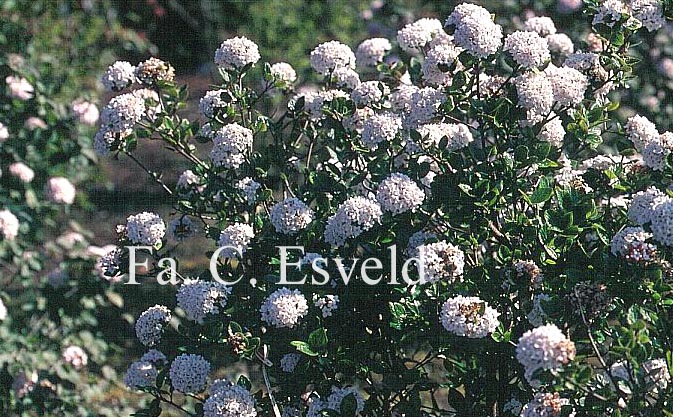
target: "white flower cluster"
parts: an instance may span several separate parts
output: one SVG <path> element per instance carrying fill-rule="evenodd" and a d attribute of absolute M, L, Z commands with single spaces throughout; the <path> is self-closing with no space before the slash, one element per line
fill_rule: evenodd
<path fill-rule="evenodd" d="M 573 360 L 576 352 L 574 343 L 566 337 L 560 329 L 553 324 L 548 324 L 528 331 L 523 334 L 519 340 L 516 350 L 516 355 L 517 359 L 524 367 L 526 380 L 533 385 L 538 385 L 538 381 L 533 380 L 534 373 L 539 370 L 555 370 Z"/>
<path fill-rule="evenodd" d="M 289 84 L 293 83 L 297 80 L 297 76 L 296 72 L 293 67 L 289 64 L 285 62 L 279 62 L 270 66 L 270 72 L 276 81 L 281 81 Z"/>
<path fill-rule="evenodd" d="M 437 19 L 423 18 L 405 26 L 397 32 L 397 40 L 402 50 L 409 52 L 417 52 L 421 50 L 432 41 L 435 36 L 444 32 L 441 22 Z"/>
<path fill-rule="evenodd" d="M 628 119 L 625 128 L 628 137 L 634 145 L 635 149 L 642 152 L 643 150 L 648 144 L 659 140 L 660 135 L 655 125 L 644 116 L 636 115 Z"/>
<path fill-rule="evenodd" d="M 5 78 L 6 86 L 7 84 L 8 95 L 13 98 L 23 101 L 27 101 L 34 97 L 34 88 L 27 79 L 10 75 Z"/>
<path fill-rule="evenodd" d="M 410 109 L 403 123 L 403 127 L 416 127 L 421 124 L 429 122 L 436 114 L 438 107 L 446 101 L 446 94 L 440 89 L 429 87 L 424 88 L 415 90 L 412 94 L 409 104 Z"/>
<path fill-rule="evenodd" d="M 385 96 L 389 95 L 389 90 L 388 86 L 378 81 L 367 81 L 361 83 L 352 90 L 351 97 L 354 103 L 358 106 L 371 106 L 381 102 Z"/>
<path fill-rule="evenodd" d="M 11 163 L 8 169 L 9 174 L 17 178 L 24 183 L 29 183 L 33 180 L 35 175 L 33 170 L 25 164 L 20 162 Z"/>
<path fill-rule="evenodd" d="M 376 224 L 380 223 L 380 219 L 382 215 L 381 207 L 377 202 L 361 196 L 357 196 L 348 199 L 340 205 L 335 214 L 328 219 L 324 234 L 324 238 L 326 243 L 336 246 L 343 246 L 348 238 L 353 238 L 370 229 Z"/>
<path fill-rule="evenodd" d="M 327 75 L 331 72 L 339 68 L 346 67 L 346 68 L 355 69 L 356 57 L 350 48 L 346 45 L 337 41 L 329 41 L 319 45 L 310 53 L 310 62 L 313 69 L 323 75 Z"/>
<path fill-rule="evenodd" d="M 205 388 L 207 381 L 207 377 L 211 369 L 211 364 L 205 358 L 200 355 L 194 354 L 181 354 L 174 359 L 169 370 L 169 375 L 171 384 L 175 390 L 184 393 L 196 393 L 200 392 Z"/>
<path fill-rule="evenodd" d="M 192 170 L 187 170 L 182 172 L 178 178 L 176 185 L 178 190 L 188 195 L 194 192 L 201 192 L 204 188 L 204 186 L 200 184 L 201 180 L 199 176 L 195 174 Z"/>
<path fill-rule="evenodd" d="M 630 6 L 633 17 L 640 21 L 643 26 L 650 32 L 655 31 L 661 28 L 666 24 L 666 20 L 663 14 L 663 5 L 661 1 L 653 0 L 630 0 Z"/>
<path fill-rule="evenodd" d="M 222 94 L 226 94 L 226 90 L 217 89 L 219 90 L 215 90 L 207 91 L 204 96 L 200 99 L 199 104 L 199 110 L 204 116 L 208 118 L 212 118 L 216 116 L 219 112 L 227 107 L 229 103 L 222 98 Z"/>
<path fill-rule="evenodd" d="M 8 139 L 10 135 L 7 126 L 2 123 L 0 123 L 0 143 L 4 142 Z"/>
<path fill-rule="evenodd" d="M 256 199 L 256 195 L 257 191 L 261 188 L 261 184 L 260 184 L 249 177 L 245 177 L 237 182 L 236 188 L 242 191 L 245 197 L 248 204 L 251 205 L 255 203 Z"/>
<path fill-rule="evenodd" d="M 564 139 L 566 132 L 562 120 L 558 117 L 552 115 L 550 116 L 554 118 L 546 123 L 544 125 L 538 136 L 539 139 L 545 141 L 549 142 L 553 147 L 557 148 L 561 148 L 563 144 Z"/>
<path fill-rule="evenodd" d="M 376 192 L 376 199 L 383 210 L 388 211 L 394 214 L 399 214 L 409 211 L 413 212 L 421 206 L 425 198 L 425 194 L 421 188 L 412 180 L 407 175 L 399 173 L 393 173 L 383 180 L 379 185 Z"/>
<path fill-rule="evenodd" d="M 119 143 L 133 132 L 130 128 L 121 132 L 117 132 L 104 128 L 100 128 L 94 136 L 94 149 L 97 154 L 101 156 L 106 156 L 109 152 L 116 151 L 119 147 Z"/>
<path fill-rule="evenodd" d="M 166 225 L 158 214 L 149 212 L 142 212 L 138 214 L 129 216 L 127 219 L 126 229 L 129 240 L 133 243 L 143 245 L 155 246 L 161 243 L 166 233 Z"/>
<path fill-rule="evenodd" d="M 135 70 L 135 76 L 139 82 L 147 86 L 153 86 L 160 82 L 170 82 L 174 81 L 175 71 L 171 64 L 154 57 L 150 57 L 149 59 L 138 64 Z"/>
<path fill-rule="evenodd" d="M 69 205 L 74 202 L 76 194 L 75 186 L 65 177 L 52 177 L 47 181 L 46 190 L 47 198 L 51 201 L 57 204 L 64 204 Z"/>
<path fill-rule="evenodd" d="M 527 19 L 524 23 L 524 30 L 537 33 L 539 35 L 545 37 L 551 35 L 556 34 L 557 30 L 553 21 L 551 18 L 544 16 L 539 17 L 532 17 Z"/>
<path fill-rule="evenodd" d="M 584 98 L 585 92 L 589 84 L 588 77 L 579 71 L 573 68 L 567 67 L 558 67 L 550 65 L 545 71 L 546 76 L 549 80 L 551 85 L 555 101 L 564 106 L 574 107 L 580 104 Z"/>
<path fill-rule="evenodd" d="M 307 301 L 303 294 L 297 290 L 293 290 L 283 287 L 270 294 L 266 299 L 260 308 L 261 315 L 261 319 L 265 322 L 277 328 L 293 328 L 297 326 L 299 322 L 308 312 L 308 306 Z"/>
<path fill-rule="evenodd" d="M 103 109 L 101 115 L 101 121 L 102 125 L 101 129 L 106 130 L 110 130 L 116 132 L 123 132 L 134 127 L 146 114 L 146 107 L 144 98 L 138 94 L 126 93 L 113 97 Z"/>
<path fill-rule="evenodd" d="M 78 121 L 83 124 L 88 126 L 92 126 L 96 124 L 100 116 L 100 113 L 97 106 L 93 103 L 85 100 L 80 99 L 75 101 L 71 104 L 71 108 L 73 113 L 77 118 Z"/>
<path fill-rule="evenodd" d="M 464 266 L 464 253 L 457 247 L 445 241 L 440 241 L 433 243 L 420 245 L 418 248 L 420 263 L 419 270 L 422 271 L 422 283 L 433 283 L 443 279 L 452 282 L 459 278 L 463 274 Z"/>
<path fill-rule="evenodd" d="M 270 210 L 270 219 L 277 233 L 293 235 L 306 228 L 313 221 L 314 217 L 313 210 L 300 200 L 294 197 L 288 198 L 281 202 L 275 204 Z"/>
<path fill-rule="evenodd" d="M 673 246 L 673 199 L 669 197 L 655 201 L 652 207 L 651 218 L 651 229 L 654 239 L 667 246 Z"/>
<path fill-rule="evenodd" d="M 554 91 L 551 83 L 544 73 L 528 72 L 514 78 L 513 82 L 517 91 L 518 101 L 518 105 L 533 112 L 531 113 L 542 115 L 547 114 L 551 109 L 554 102 Z"/>
<path fill-rule="evenodd" d="M 418 133 L 424 138 L 426 137 L 432 143 L 438 146 L 444 137 L 449 138 L 445 149 L 448 151 L 456 151 L 466 147 L 474 140 L 468 126 L 461 124 L 437 123 L 431 123 L 422 125 L 417 128 Z"/>
<path fill-rule="evenodd" d="M 172 317 L 170 310 L 166 307 L 161 305 L 156 305 L 144 311 L 136 321 L 135 328 L 137 337 L 142 344 L 146 346 L 154 346 L 160 343 L 164 326 L 168 324 Z"/>
<path fill-rule="evenodd" d="M 235 37 L 223 41 L 219 48 L 215 51 L 214 62 L 219 67 L 228 70 L 238 70 L 249 64 L 255 64 L 261 58 L 257 44 L 250 40 L 244 37 Z"/>
<path fill-rule="evenodd" d="M 667 195 L 654 187 L 649 187 L 648 189 L 636 193 L 632 198 L 628 208 L 627 215 L 630 221 L 641 226 L 651 221 L 653 208 L 658 203 L 667 199 Z"/>
<path fill-rule="evenodd" d="M 223 380 L 217 380 L 210 389 L 210 396 L 206 399 L 203 409 L 203 417 L 257 417 L 257 412 L 255 409 L 255 401 L 251 393 L 243 387 Z"/>
<path fill-rule="evenodd" d="M 634 262 L 647 262 L 652 261 L 657 248 L 655 245 L 645 242 L 654 235 L 647 232 L 641 227 L 636 227 L 626 227 L 618 232 L 612 239 L 611 244 L 611 251 L 613 255 L 623 257 L 628 260 Z"/>
<path fill-rule="evenodd" d="M 455 7 L 445 24 L 449 26 L 455 27 L 454 35 L 454 40 L 457 45 L 463 48 L 473 55 L 480 58 L 485 58 L 495 53 L 499 49 L 502 44 L 503 33 L 500 25 L 495 24 L 489 12 L 483 7 L 468 3 L 464 3 Z"/>
<path fill-rule="evenodd" d="M 242 165 L 245 160 L 245 154 L 252 148 L 253 140 L 253 134 L 251 130 L 236 123 L 232 123 L 224 126 L 216 132 L 213 138 L 213 148 L 210 153 L 210 157 L 217 166 L 223 166 L 231 169 L 235 169 Z"/>
<path fill-rule="evenodd" d="M 301 355 L 293 353 L 289 354 L 285 354 L 280 361 L 280 366 L 284 373 L 293 373 L 296 367 L 301 359 Z"/>
<path fill-rule="evenodd" d="M 339 301 L 339 295 L 327 295 L 320 297 L 314 294 L 313 301 L 314 299 L 314 306 L 321 310 L 322 317 L 324 318 L 332 316 L 334 312 L 338 309 Z"/>
<path fill-rule="evenodd" d="M 528 69 L 540 67 L 550 59 L 550 52 L 548 46 L 547 40 L 539 35 L 535 32 L 523 31 L 517 31 L 505 37 L 504 46 L 504 50 L 510 53 L 515 62 L 521 66 Z"/>
<path fill-rule="evenodd" d="M 131 63 L 124 61 L 117 61 L 107 69 L 101 80 L 105 88 L 109 91 L 120 91 L 130 86 L 136 82 L 135 67 Z"/>
<path fill-rule="evenodd" d="M 555 34 L 547 35 L 546 38 L 550 52 L 557 54 L 561 56 L 566 56 L 574 52 L 574 46 L 573 42 L 569 36 L 560 32 Z"/>
<path fill-rule="evenodd" d="M 431 85 L 440 86 L 449 85 L 453 79 L 452 74 L 449 70 L 451 65 L 456 64 L 456 70 L 461 70 L 462 66 L 457 59 L 462 50 L 451 44 L 441 44 L 432 48 L 426 55 L 425 59 L 422 64 L 421 69 L 425 82 Z"/>
<path fill-rule="evenodd" d="M 390 113 L 384 113 L 380 114 L 374 114 L 364 120 L 361 137 L 364 144 L 371 149 L 375 149 L 381 142 L 390 142 L 395 138 L 402 128 L 402 120 L 396 114 Z"/>
<path fill-rule="evenodd" d="M 362 41 L 358 46 L 355 54 L 356 56 L 356 62 L 360 65 L 367 67 L 373 67 L 382 62 L 386 53 L 392 49 L 392 46 L 389 40 L 385 38 L 372 38 Z"/>
<path fill-rule="evenodd" d="M 562 406 L 569 404 L 568 399 L 562 399 L 558 393 L 536 393 L 534 397 L 530 402 L 523 406 L 520 417 L 561 417 Z"/>
<path fill-rule="evenodd" d="M 245 253 L 250 242 L 255 235 L 252 226 L 241 223 L 235 223 L 228 226 L 219 234 L 218 245 L 221 247 L 229 246 L 233 248 L 226 248 L 221 251 L 221 255 L 226 258 L 233 258 L 241 256 Z"/>
<path fill-rule="evenodd" d="M 443 304 L 440 315 L 440 319 L 443 326 L 447 331 L 456 335 L 471 338 L 482 338 L 495 331 L 499 324 L 498 318 L 500 314 L 485 302 L 477 297 L 466 297 L 460 295 L 449 299 Z"/>
<path fill-rule="evenodd" d="M 337 87 L 349 89 L 353 89 L 357 87 L 361 82 L 359 74 L 354 70 L 348 67 L 341 67 L 334 70 L 332 74 L 332 79 L 335 80 Z"/>
<path fill-rule="evenodd" d="M 197 280 L 186 279 L 177 292 L 177 306 L 181 308 L 185 311 L 187 319 L 202 324 L 207 315 L 212 314 L 217 314 L 226 307 L 231 288 L 223 284 L 216 282 L 209 282 Z"/>
<path fill-rule="evenodd" d="M 88 364 L 88 356 L 86 352 L 79 346 L 72 345 L 65 348 L 62 353 L 62 359 L 67 363 L 73 366 L 74 368 L 79 370 Z"/>

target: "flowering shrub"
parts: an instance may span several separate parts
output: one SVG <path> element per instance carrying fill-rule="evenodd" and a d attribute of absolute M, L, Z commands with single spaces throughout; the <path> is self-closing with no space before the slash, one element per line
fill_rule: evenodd
<path fill-rule="evenodd" d="M 119 242 L 100 265 L 108 276 L 135 275 L 138 251 L 149 257 L 142 275 L 164 279 L 171 271 L 171 241 L 188 242 L 192 234 L 206 235 L 214 244 L 204 251 L 213 261 L 211 269 L 179 283 L 175 304 L 150 306 L 135 322 L 139 341 L 152 350 L 130 365 L 125 379 L 129 387 L 144 391 L 154 399 L 139 415 L 160 415 L 162 403 L 189 416 L 416 416 L 423 415 L 620 416 L 673 414 L 670 379 L 673 356 L 668 327 L 673 300 L 672 271 L 668 258 L 673 238 L 673 198 L 669 193 L 671 133 L 662 133 L 646 117 L 633 116 L 624 124 L 614 117 L 619 104 L 611 96 L 635 75 L 629 47 L 637 32 L 659 30 L 670 7 L 654 0 L 589 2 L 585 10 L 593 32 L 604 40 L 603 48 L 591 54 L 573 52 L 571 37 L 559 36 L 549 18 L 526 19 L 523 31 L 507 31 L 483 7 L 462 3 L 443 21 L 425 18 L 401 28 L 394 42 L 364 41 L 355 52 L 335 40 L 314 47 L 310 65 L 324 78 L 320 87 L 295 87 L 288 64 L 263 64 L 253 41 L 241 37 L 225 40 L 214 55 L 222 80 L 199 103 L 203 124 L 181 115 L 187 88 L 176 86 L 169 63 L 113 64 L 106 75 L 112 89 L 132 88 L 114 97 L 104 109 L 95 145 L 100 154 L 126 155 L 145 167 L 132 153 L 145 140 L 159 140 L 190 164 L 176 185 L 165 183 L 159 173 L 147 172 L 171 197 L 175 208 L 170 221 L 150 212 L 130 213 L 126 225 L 118 225 Z M 399 47 L 410 58 L 388 63 L 382 58 Z M 249 376 L 232 374 L 233 363 L 248 365 Z M 263 67 L 263 80 L 250 80 L 250 69 Z M 287 105 L 271 108 L 278 96 L 287 96 Z M 417 266 L 399 271 L 401 262 Z"/>

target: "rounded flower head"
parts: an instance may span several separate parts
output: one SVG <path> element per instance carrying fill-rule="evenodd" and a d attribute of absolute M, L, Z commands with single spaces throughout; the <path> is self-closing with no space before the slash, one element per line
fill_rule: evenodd
<path fill-rule="evenodd" d="M 290 64 L 283 62 L 273 64 L 270 68 L 270 72 L 276 81 L 281 81 L 290 84 L 294 83 L 297 79 L 297 75 L 295 70 Z"/>
<path fill-rule="evenodd" d="M 275 228 L 276 232 L 289 235 L 293 235 L 305 228 L 313 221 L 314 215 L 313 210 L 300 200 L 296 198 L 289 198 L 274 205 L 270 210 L 270 216 L 271 222 Z"/>
<path fill-rule="evenodd" d="M 213 148 L 211 151 L 210 156 L 216 166 L 222 166 L 226 168 L 235 169 L 242 165 L 245 160 L 245 154 L 252 148 L 253 140 L 253 134 L 251 130 L 236 123 L 232 123 L 224 126 L 216 132 L 213 138 Z"/>
<path fill-rule="evenodd" d="M 651 187 L 643 191 L 637 192 L 632 198 L 628 208 L 627 215 L 630 221 L 639 225 L 643 225 L 651 221 L 653 206 L 657 200 L 663 201 L 667 198 L 666 194 L 654 187 Z"/>
<path fill-rule="evenodd" d="M 434 47 L 427 53 L 426 58 L 422 64 L 421 69 L 425 82 L 438 86 L 450 84 L 452 78 L 452 73 L 447 69 L 456 62 L 457 69 L 461 69 L 462 65 L 457 60 L 457 59 L 462 50 L 450 44 L 441 44 Z"/>
<path fill-rule="evenodd" d="M 344 67 L 354 69 L 356 60 L 355 56 L 351 49 L 345 44 L 333 40 L 319 45 L 310 53 L 310 63 L 314 70 L 323 75 L 327 75 L 338 68 Z"/>
<path fill-rule="evenodd" d="M 246 252 L 247 247 L 254 236 L 254 232 L 252 227 L 248 225 L 240 223 L 235 223 L 225 228 L 221 233 L 219 237 L 218 244 L 221 247 L 229 247 L 221 250 L 221 255 L 226 258 L 233 258 L 238 257 Z"/>
<path fill-rule="evenodd" d="M 145 100 L 136 94 L 130 93 L 125 93 L 112 98 L 103 109 L 101 115 L 101 122 L 104 127 L 116 132 L 122 132 L 133 128 L 146 114 Z"/>
<path fill-rule="evenodd" d="M 551 18 L 543 16 L 544 17 L 532 17 L 528 19 L 524 22 L 524 28 L 526 31 L 535 32 L 539 35 L 544 37 L 550 35 L 556 34 L 557 30 L 553 21 Z"/>
<path fill-rule="evenodd" d="M 202 323 L 208 314 L 219 314 L 220 310 L 226 307 L 228 297 L 231 292 L 231 288 L 217 282 L 210 282 L 186 279 L 177 294 L 177 305 L 185 311 L 188 320 L 194 321 L 198 323 Z"/>
<path fill-rule="evenodd" d="M 367 67 L 372 67 L 382 62 L 386 53 L 392 49 L 392 46 L 389 40 L 385 38 L 371 38 L 365 40 L 359 44 L 355 54 L 358 64 Z"/>
<path fill-rule="evenodd" d="M 257 191 L 261 188 L 261 184 L 260 184 L 249 177 L 246 177 L 236 183 L 236 188 L 242 191 L 248 204 L 251 205 L 255 203 L 257 197 L 256 196 Z"/>
<path fill-rule="evenodd" d="M 139 82 L 147 86 L 153 86 L 160 82 L 173 82 L 175 75 L 175 71 L 171 64 L 156 58 L 152 57 L 147 60 L 139 64 L 135 69 L 135 75 Z"/>
<path fill-rule="evenodd" d="M 123 379 L 124 384 L 131 389 L 153 386 L 158 375 L 158 371 L 154 364 L 148 361 L 141 361 L 143 360 L 132 363 L 129 367 Z"/>
<path fill-rule="evenodd" d="M 563 126 L 562 120 L 558 117 L 551 120 L 544 125 L 538 136 L 539 139 L 548 142 L 553 146 L 557 148 L 562 148 L 563 142 L 566 132 Z"/>
<path fill-rule="evenodd" d="M 633 144 L 636 150 L 641 151 L 645 148 L 648 143 L 659 140 L 660 136 L 655 124 L 650 121 L 644 116 L 636 115 L 628 119 L 625 128 L 628 137 Z"/>
<path fill-rule="evenodd" d="M 436 114 L 438 109 L 446 100 L 446 95 L 441 89 L 437 89 L 430 87 L 423 88 L 413 92 L 410 103 L 410 110 L 406 118 L 403 123 L 403 127 L 415 127 L 421 124 L 429 122 Z"/>
<path fill-rule="evenodd" d="M 522 107 L 530 110 L 538 114 L 547 114 L 551 109 L 554 102 L 554 91 L 551 83 L 547 76 L 543 73 L 528 72 L 517 77 L 513 81 L 517 91 L 518 101 L 518 105 Z"/>
<path fill-rule="evenodd" d="M 49 200 L 57 204 L 64 204 L 69 205 L 73 203 L 76 195 L 76 190 L 74 186 L 67 178 L 61 177 L 53 177 L 48 180 L 46 186 L 46 193 Z"/>
<path fill-rule="evenodd" d="M 441 140 L 445 137 L 449 140 L 448 141 L 445 149 L 449 151 L 457 151 L 469 145 L 473 140 L 473 136 L 468 127 L 463 124 L 432 123 L 428 124 L 424 124 L 417 129 L 418 133 L 425 139 L 436 146 L 440 144 Z"/>
<path fill-rule="evenodd" d="M 166 228 L 165 224 L 158 214 L 149 212 L 143 212 L 138 214 L 129 216 L 127 219 L 127 223 L 126 227 L 129 240 L 135 244 L 154 246 L 160 244 L 164 236 L 165 236 Z"/>
<path fill-rule="evenodd" d="M 580 104 L 584 98 L 585 92 L 589 85 L 589 81 L 586 75 L 573 68 L 565 67 L 559 67 L 551 66 L 545 69 L 545 73 L 552 87 L 555 101 L 564 106 L 576 106 Z"/>
<path fill-rule="evenodd" d="M 455 27 L 454 40 L 457 45 L 467 50 L 467 52 L 476 57 L 485 58 L 493 54 L 499 49 L 502 44 L 503 35 L 501 26 L 494 23 L 490 14 L 485 8 L 472 4 L 463 3 L 455 8 L 446 21 L 446 25 Z"/>
<path fill-rule="evenodd" d="M 150 349 L 142 356 L 140 360 L 143 361 L 149 362 L 153 364 L 167 364 L 167 359 L 165 355 L 161 352 L 155 349 Z"/>
<path fill-rule="evenodd" d="M 136 82 L 135 67 L 128 62 L 124 61 L 117 61 L 107 69 L 101 80 L 107 91 L 119 91 L 130 86 Z"/>
<path fill-rule="evenodd" d="M 136 322 L 135 328 L 137 337 L 142 344 L 146 346 L 153 346 L 160 343 L 164 325 L 167 325 L 170 321 L 172 317 L 170 310 L 166 307 L 161 305 L 155 305 L 142 313 Z"/>
<path fill-rule="evenodd" d="M 418 52 L 433 40 L 433 37 L 444 32 L 441 22 L 437 19 L 423 18 L 412 23 L 408 24 L 397 32 L 397 40 L 402 50 L 409 52 Z"/>
<path fill-rule="evenodd" d="M 88 356 L 82 348 L 78 346 L 71 345 L 64 349 L 62 353 L 62 358 L 65 362 L 70 364 L 76 369 L 80 369 L 87 365 L 88 361 Z"/>
<path fill-rule="evenodd" d="M 257 413 L 255 409 L 255 401 L 251 393 L 241 386 L 232 384 L 222 380 L 219 380 L 210 388 L 211 394 L 205 402 L 203 407 L 204 417 L 256 417 Z"/>
<path fill-rule="evenodd" d="M 100 113 L 97 106 L 93 103 L 88 101 L 82 100 L 75 100 L 71 105 L 72 112 L 76 116 L 78 121 L 83 124 L 88 126 L 92 126 L 96 124 L 99 119 Z"/>
<path fill-rule="evenodd" d="M 7 92 L 10 97 L 15 98 L 19 100 L 24 101 L 31 99 L 34 95 L 34 88 L 25 78 L 12 76 L 7 76 L 5 80 L 7 85 Z"/>
<path fill-rule="evenodd" d="M 227 93 L 226 90 L 218 90 L 207 91 L 204 96 L 199 102 L 199 109 L 202 114 L 207 118 L 211 118 L 218 114 L 219 112 L 227 107 L 229 103 L 222 98 L 222 95 Z"/>
<path fill-rule="evenodd" d="M 378 81 L 366 81 L 368 82 L 363 82 L 353 89 L 351 96 L 352 99 L 355 104 L 361 107 L 376 104 L 382 101 L 384 97 L 389 94 L 389 88 L 384 84 Z"/>
<path fill-rule="evenodd" d="M 104 126 L 97 131 L 94 137 L 93 147 L 97 155 L 101 156 L 105 156 L 112 152 L 119 150 L 120 146 L 126 137 L 127 137 L 134 132 L 130 129 L 119 132 L 109 129 Z"/>
<path fill-rule="evenodd" d="M 465 336 L 469 338 L 482 338 L 493 332 L 499 324 L 498 318 L 499 314 L 496 310 L 488 306 L 488 304 L 477 297 L 466 297 L 459 295 L 446 301 L 442 307 L 441 316 L 441 323 L 446 330 L 458 336 Z"/>
<path fill-rule="evenodd" d="M 332 79 L 336 82 L 337 87 L 351 89 L 351 90 L 357 87 L 361 83 L 360 78 L 358 73 L 354 70 L 350 68 L 346 67 L 342 67 L 335 69 L 332 73 Z"/>
<path fill-rule="evenodd" d="M 205 388 L 207 381 L 207 377 L 211 369 L 211 365 L 206 359 L 199 355 L 193 354 L 182 354 L 175 358 L 170 367 L 169 374 L 171 384 L 175 390 L 184 393 L 196 393 L 200 392 Z"/>
<path fill-rule="evenodd" d="M 522 31 L 517 31 L 507 36 L 504 43 L 504 50 L 510 53 L 515 62 L 525 68 L 536 68 L 541 66 L 550 59 L 550 52 L 548 46 L 547 40 L 534 32 Z"/>
<path fill-rule="evenodd" d="M 574 343 L 571 340 L 567 339 L 561 330 L 553 324 L 548 324 L 528 331 L 519 339 L 516 351 L 517 359 L 524 367 L 526 379 L 533 385 L 537 385 L 536 381 L 532 380 L 534 374 L 538 369 L 549 370 L 555 370 L 574 359 L 576 351 Z"/>
<path fill-rule="evenodd" d="M 521 413 L 521 417 L 560 417 L 562 412 L 562 407 L 568 403 L 568 399 L 562 399 L 558 393 L 536 393 L 534 397 L 530 402 L 523 406 Z"/>
<path fill-rule="evenodd" d="M 297 290 L 293 290 L 283 287 L 272 293 L 264 302 L 260 308 L 261 315 L 261 319 L 265 322 L 277 328 L 295 328 L 299 322 L 308 312 L 308 306 L 307 301 L 303 294 Z"/>
<path fill-rule="evenodd" d="M 667 198 L 657 199 L 653 207 L 650 218 L 651 222 L 651 229 L 655 240 L 667 246 L 673 246 L 673 199 L 666 197 Z"/>
<path fill-rule="evenodd" d="M 566 56 L 574 52 L 574 46 L 573 42 L 570 37 L 565 34 L 561 33 L 546 36 L 547 41 L 550 52 L 557 54 L 561 56 Z"/>
<path fill-rule="evenodd" d="M 200 177 L 191 170 L 187 170 L 182 172 L 177 181 L 176 186 L 177 190 L 185 195 L 189 195 L 193 193 L 198 193 L 202 192 L 205 187 L 204 185 L 200 184 L 202 181 Z"/>
<path fill-rule="evenodd" d="M 634 17 L 639 20 L 646 29 L 651 32 L 659 29 L 666 24 L 666 20 L 663 14 L 663 6 L 661 2 L 656 0 L 631 0 L 630 5 Z"/>
<path fill-rule="evenodd" d="M 258 45 L 252 41 L 244 37 L 236 37 L 223 41 L 215 53 L 214 62 L 221 68 L 229 70 L 232 69 L 240 69 L 249 64 L 255 64 L 261 57 L 259 53 Z"/>
<path fill-rule="evenodd" d="M 421 188 L 412 180 L 407 175 L 399 173 L 393 173 L 381 182 L 376 193 L 376 198 L 383 209 L 394 214 L 399 214 L 408 211 L 414 211 L 421 206 L 425 198 L 425 194 Z"/>
<path fill-rule="evenodd" d="M 433 283 L 443 279 L 452 282 L 459 278 L 463 274 L 464 266 L 464 253 L 457 247 L 445 241 L 421 245 L 417 248 L 422 269 L 421 283 Z"/>
<path fill-rule="evenodd" d="M 17 178 L 24 183 L 28 183 L 33 180 L 35 175 L 33 170 L 25 164 L 20 162 L 12 163 L 8 168 L 8 172 L 13 176 Z"/>
<path fill-rule="evenodd" d="M 398 116 L 392 113 L 384 113 L 382 114 L 374 114 L 366 119 L 363 124 L 362 133 L 361 137 L 364 144 L 371 149 L 375 149 L 379 143 L 386 142 L 392 142 L 402 128 L 402 121 Z"/>
<path fill-rule="evenodd" d="M 319 297 L 314 294 L 314 306 L 320 310 L 323 318 L 329 317 L 333 315 L 334 311 L 338 310 L 339 300 L 339 295 L 326 295 L 323 297 Z M 302 264 L 312 264 L 315 259 L 319 259 L 320 255 L 312 253 L 308 253 L 302 260 Z M 313 259 L 309 259 L 311 255 L 315 256 L 317 255 L 317 257 Z"/>
<path fill-rule="evenodd" d="M 325 242 L 335 246 L 343 246 L 348 238 L 357 237 L 362 233 L 372 228 L 375 224 L 380 223 L 380 219 L 382 215 L 381 207 L 377 202 L 364 197 L 358 197 L 350 198 L 340 205 L 335 214 L 328 219 L 324 235 Z"/>

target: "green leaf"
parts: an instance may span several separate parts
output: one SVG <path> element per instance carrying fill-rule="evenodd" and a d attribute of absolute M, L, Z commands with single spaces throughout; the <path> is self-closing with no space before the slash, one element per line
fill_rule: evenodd
<path fill-rule="evenodd" d="M 298 351 L 312 357 L 318 356 L 318 353 L 314 352 L 310 347 L 308 343 L 301 341 L 292 341 L 290 344 L 295 347 Z"/>
<path fill-rule="evenodd" d="M 531 204 L 540 204 L 545 202 L 549 200 L 553 194 L 553 188 L 548 186 L 539 186 L 530 196 L 530 200 Z"/>
<path fill-rule="evenodd" d="M 309 336 L 308 340 L 308 344 L 312 351 L 319 351 L 326 346 L 328 342 L 327 331 L 325 328 L 321 328 L 312 332 Z"/>
<path fill-rule="evenodd" d="M 356 395 L 352 393 L 348 395 L 341 401 L 340 408 L 341 417 L 355 417 L 357 414 L 357 410 L 358 404 L 355 396 Z"/>

